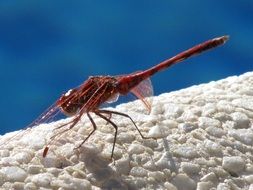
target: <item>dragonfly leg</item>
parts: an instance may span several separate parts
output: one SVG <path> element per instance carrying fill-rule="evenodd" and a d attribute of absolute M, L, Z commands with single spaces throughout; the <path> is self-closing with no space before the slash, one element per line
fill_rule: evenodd
<path fill-rule="evenodd" d="M 62 131 L 61 131 L 50 137 L 50 141 L 44 149 L 43 153 L 43 157 L 47 157 L 46 156 L 49 149 L 50 144 L 52 144 L 56 139 L 56 137 L 60 137 L 61 135 L 67 131 L 72 129 L 78 122 L 80 119 L 81 115 L 79 115 L 79 116 L 73 119 L 72 121 L 62 125 L 56 128 L 57 129 L 58 129 L 62 127 L 68 125 L 66 124 L 71 124 L 68 128 Z"/>
<path fill-rule="evenodd" d="M 114 137 L 113 146 L 111 156 L 111 160 L 113 157 L 114 150 L 116 142 L 116 141 L 118 130 L 118 126 L 113 122 L 109 119 L 100 113 L 104 113 L 99 111 L 101 111 L 102 110 L 97 110 L 93 112 L 95 113 L 95 114 L 103 119 L 109 123 L 115 128 L 115 132 Z M 105 113 L 107 112 L 103 112 Z"/>
<path fill-rule="evenodd" d="M 143 135 L 133 120 L 129 115 L 119 112 L 115 111 L 107 110 L 99 110 L 100 113 L 108 113 L 118 115 L 129 118 L 134 125 L 137 130 L 143 139 L 149 139 L 153 137 L 147 137 Z"/>
<path fill-rule="evenodd" d="M 74 122 L 74 118 L 72 121 L 65 123 L 53 129 L 53 131 L 55 131 L 73 122 Z"/>
<path fill-rule="evenodd" d="M 76 149 L 80 148 L 89 138 L 95 131 L 97 128 L 96 124 L 89 113 L 88 111 L 87 114 L 87 115 L 92 124 L 93 128 L 93 129 L 89 134 L 82 142 L 79 146 L 74 149 Z"/>
<path fill-rule="evenodd" d="M 60 136 L 65 132 L 72 129 L 78 122 L 80 119 L 80 117 L 77 117 L 75 118 L 71 121 L 60 126 L 54 129 L 55 130 L 59 129 L 69 124 L 71 124 L 68 128 L 64 130 L 59 132 L 49 138 L 53 140 L 56 136 Z"/>
<path fill-rule="evenodd" d="M 107 119 L 111 120 L 112 114 L 113 113 L 103 113 L 109 116 L 108 117 Z M 106 125 L 110 122 L 106 121 Z"/>

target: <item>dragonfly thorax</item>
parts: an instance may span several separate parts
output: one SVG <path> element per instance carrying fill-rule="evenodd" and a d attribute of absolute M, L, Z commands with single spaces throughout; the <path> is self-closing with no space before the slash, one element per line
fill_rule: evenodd
<path fill-rule="evenodd" d="M 87 112 L 95 110 L 99 108 L 102 103 L 106 102 L 110 103 L 116 101 L 119 95 L 115 84 L 117 83 L 117 79 L 113 77 L 107 76 L 98 76 L 94 77 L 90 77 L 85 83 L 74 89 L 69 90 L 69 91 L 62 95 L 58 101 L 57 100 L 57 105 L 65 115 L 69 116 L 73 116 L 81 111 L 83 112 Z"/>

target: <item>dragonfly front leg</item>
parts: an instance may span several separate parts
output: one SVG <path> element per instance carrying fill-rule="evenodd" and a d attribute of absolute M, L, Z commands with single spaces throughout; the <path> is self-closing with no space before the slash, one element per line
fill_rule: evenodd
<path fill-rule="evenodd" d="M 46 146 L 44 149 L 43 153 L 43 157 L 46 157 L 47 153 L 48 153 L 49 147 L 56 139 L 57 136 L 58 138 L 62 135 L 67 131 L 71 130 L 79 121 L 81 116 L 79 116 L 75 118 L 71 121 L 56 128 L 56 130 L 61 128 L 69 124 L 71 124 L 68 128 L 63 130 L 64 131 L 61 131 L 50 137 L 50 141 Z"/>

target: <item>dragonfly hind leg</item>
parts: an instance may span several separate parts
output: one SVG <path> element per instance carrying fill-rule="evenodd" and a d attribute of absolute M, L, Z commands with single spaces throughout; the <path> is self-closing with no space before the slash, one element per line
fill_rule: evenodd
<path fill-rule="evenodd" d="M 111 156 L 112 159 L 113 157 L 113 155 L 115 147 L 117 136 L 118 130 L 118 126 L 112 121 L 111 120 L 111 115 L 113 114 L 118 115 L 129 118 L 134 125 L 137 130 L 143 139 L 149 139 L 152 137 L 148 137 L 144 136 L 138 128 L 137 126 L 131 117 L 128 115 L 120 112 L 108 110 L 95 110 L 97 111 L 93 111 L 96 115 L 103 119 L 108 123 L 109 123 L 115 128 L 115 132 L 114 137 L 113 146 Z M 110 116 L 109 118 L 108 118 L 102 114 L 106 114 Z"/>
<path fill-rule="evenodd" d="M 102 110 L 98 110 L 93 112 L 95 113 L 95 114 L 103 119 L 109 123 L 115 128 L 115 132 L 114 137 L 113 146 L 111 156 L 111 160 L 113 157 L 114 150 L 116 142 L 116 141 L 118 130 L 118 126 L 113 122 L 109 119 L 100 113 L 104 113 L 100 111 Z M 109 112 L 108 113 L 111 115 Z"/>
<path fill-rule="evenodd" d="M 115 111 L 107 110 L 99 110 L 99 113 L 112 114 L 119 115 L 127 118 L 130 119 L 130 120 L 133 124 L 143 139 L 149 139 L 153 137 L 148 137 L 143 135 L 133 120 L 129 115 L 119 112 Z"/>

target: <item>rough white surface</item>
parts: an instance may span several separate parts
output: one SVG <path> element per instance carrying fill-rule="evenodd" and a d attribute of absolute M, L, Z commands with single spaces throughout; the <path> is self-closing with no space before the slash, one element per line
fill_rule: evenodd
<path fill-rule="evenodd" d="M 196 189 L 253 189 L 253 71 L 237 77 L 236 76 L 215 82 L 195 86 L 182 90 L 165 94 L 152 98 L 152 110 L 149 115 L 140 100 L 117 106 L 115 110 L 129 114 L 145 136 L 155 137 L 157 139 L 142 139 L 133 125 L 128 119 L 117 116 L 112 116 L 112 120 L 118 125 L 119 129 L 114 155 L 114 161 L 110 160 L 114 132 L 114 128 L 99 118 L 94 116 L 98 129 L 80 149 L 73 149 L 79 145 L 91 130 L 91 126 L 86 116 L 82 120 L 75 128 L 64 134 L 51 145 L 47 157 L 42 157 L 43 149 L 52 134 L 55 127 L 70 120 L 70 118 L 49 124 L 44 124 L 20 134 L 0 147 L 0 181 L 1 189 L 114 189 L 169 189 L 173 190 Z M 16 133 L 9 133 L 1 137 L 2 143 Z"/>

